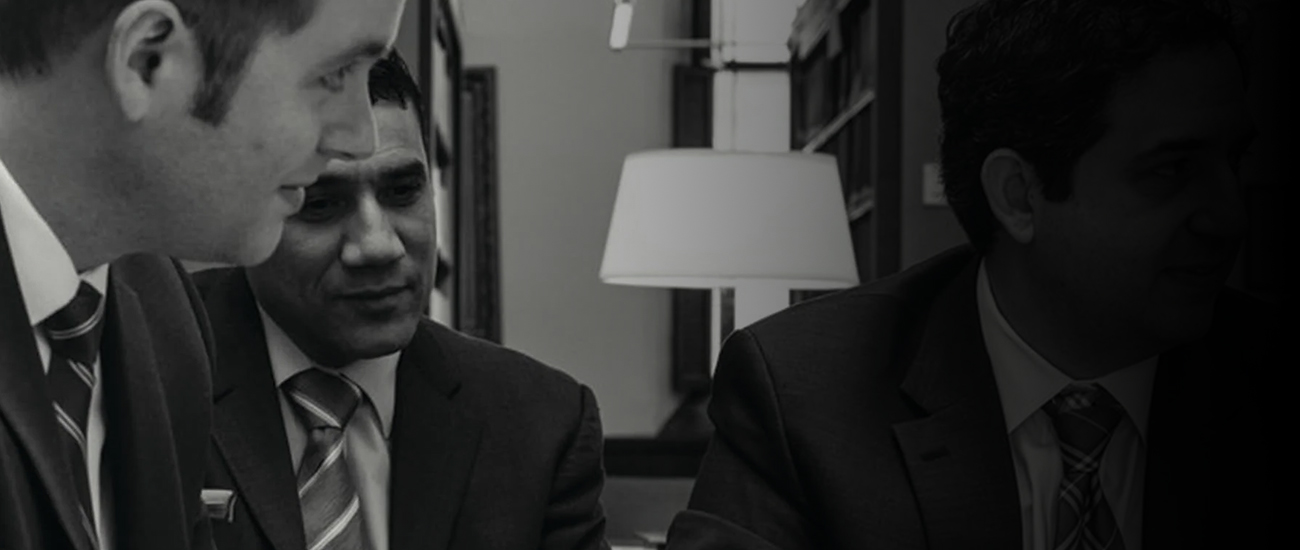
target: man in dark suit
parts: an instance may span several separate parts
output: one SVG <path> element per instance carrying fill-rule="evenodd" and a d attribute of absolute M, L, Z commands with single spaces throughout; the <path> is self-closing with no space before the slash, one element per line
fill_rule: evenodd
<path fill-rule="evenodd" d="M 308 193 L 304 208 L 287 223 L 282 241 L 269 261 L 253 268 L 209 270 L 195 275 L 212 320 L 219 356 L 214 372 L 215 424 L 209 485 L 236 491 L 239 500 L 231 521 L 213 523 L 220 550 L 301 550 L 305 548 L 440 549 L 605 549 L 603 513 L 599 498 L 603 486 L 602 435 L 597 404 L 591 391 L 568 376 L 516 352 L 460 334 L 425 318 L 435 252 L 434 211 L 420 93 L 396 53 L 372 69 L 370 86 L 379 133 L 378 151 L 368 159 L 333 163 Z"/>
<path fill-rule="evenodd" d="M 0 548 L 7 550 L 178 550 L 213 546 L 207 515 L 201 500 L 211 418 L 211 339 L 198 295 L 181 266 L 154 253 L 202 261 L 257 263 L 270 255 L 287 216 L 298 209 L 303 187 L 313 182 L 329 158 L 367 155 L 373 148 L 373 121 L 363 79 L 341 69 L 368 66 L 394 38 L 404 0 L 295 0 L 232 3 L 189 0 L 1 0 L 0 5 Z"/>
<path fill-rule="evenodd" d="M 689 504 L 670 528 L 669 547 L 675 549 L 991 549 L 1263 547 L 1271 512 L 1266 440 L 1273 436 L 1267 352 L 1278 340 L 1266 306 L 1224 286 L 1245 226 L 1236 170 L 1253 129 L 1246 113 L 1243 74 L 1224 18 L 1200 5 L 1159 0 L 985 0 L 960 13 L 949 26 L 948 47 L 938 62 L 943 128 L 942 161 L 947 197 L 972 242 L 880 281 L 791 308 L 732 335 L 720 356 L 711 408 L 716 431 Z"/>

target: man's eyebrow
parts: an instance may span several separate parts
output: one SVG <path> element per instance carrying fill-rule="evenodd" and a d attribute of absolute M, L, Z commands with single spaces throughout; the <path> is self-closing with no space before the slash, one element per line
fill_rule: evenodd
<path fill-rule="evenodd" d="M 327 173 L 321 173 L 314 183 L 307 188 L 310 192 L 312 190 L 321 191 L 329 188 L 350 185 L 355 181 L 351 177 Z"/>
<path fill-rule="evenodd" d="M 424 180 L 428 179 L 427 171 L 423 162 L 416 160 L 409 160 L 382 167 L 368 175 L 361 175 L 362 179 L 374 179 L 380 181 L 402 181 L 417 178 Z M 322 173 L 308 189 L 318 192 L 325 192 L 332 188 L 346 187 L 359 184 L 363 180 L 359 180 L 356 174 L 352 173 L 344 174 Z"/>
<path fill-rule="evenodd" d="M 384 167 L 380 172 L 380 177 L 386 179 L 404 179 L 416 177 L 427 179 L 427 172 L 423 163 L 418 160 L 409 160 L 388 167 Z"/>
<path fill-rule="evenodd" d="M 322 63 L 322 66 L 330 66 L 365 58 L 370 59 L 379 59 L 387 55 L 392 47 L 383 41 L 373 40 L 368 40 L 363 42 L 357 43 L 340 53 L 332 56 Z"/>
<path fill-rule="evenodd" d="M 1233 147 L 1239 149 L 1244 149 L 1249 147 L 1255 142 L 1259 135 L 1258 128 L 1252 124 L 1248 129 L 1233 138 L 1230 142 Z"/>
<path fill-rule="evenodd" d="M 1168 154 L 1179 153 L 1183 153 L 1197 150 L 1207 145 L 1208 141 L 1200 138 L 1186 138 L 1184 139 L 1174 139 L 1162 141 L 1144 151 L 1140 154 L 1139 158 L 1145 159 L 1157 157 Z"/>
<path fill-rule="evenodd" d="M 1165 155 L 1193 152 L 1214 144 L 1216 140 L 1212 140 L 1200 137 L 1182 138 L 1164 140 L 1149 148 L 1138 155 L 1138 160 L 1144 160 L 1156 158 Z M 1257 130 L 1253 126 L 1245 131 L 1237 132 L 1227 140 L 1230 147 L 1236 148 L 1248 146 L 1257 137 Z"/>

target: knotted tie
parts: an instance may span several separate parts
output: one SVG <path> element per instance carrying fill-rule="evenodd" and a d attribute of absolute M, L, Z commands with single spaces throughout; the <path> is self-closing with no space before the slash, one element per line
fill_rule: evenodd
<path fill-rule="evenodd" d="M 308 441 L 298 472 L 298 489 L 308 550 L 360 550 L 365 548 L 359 498 L 352 481 L 344 454 L 345 440 L 343 431 L 359 404 L 363 392 L 357 385 L 341 377 L 314 368 L 299 373 L 285 382 L 283 387 L 299 419 L 308 432 Z"/>
<path fill-rule="evenodd" d="M 1115 427 L 1124 414 L 1122 407 L 1106 390 L 1094 385 L 1070 385 L 1044 407 L 1053 420 L 1059 442 L 1064 471 L 1057 504 L 1055 546 L 1056 550 L 1122 550 L 1124 546 L 1115 517 L 1103 494 L 1098 472 L 1106 446 Z"/>
<path fill-rule="evenodd" d="M 103 326 L 104 302 L 100 293 L 83 281 L 72 301 L 40 324 L 50 347 L 50 358 L 46 381 L 52 400 L 55 417 L 60 427 L 60 441 L 65 459 L 69 465 L 79 501 L 81 524 L 94 548 L 98 548 L 88 476 L 86 435 L 92 395 L 96 382 L 94 366 L 99 349 Z"/>

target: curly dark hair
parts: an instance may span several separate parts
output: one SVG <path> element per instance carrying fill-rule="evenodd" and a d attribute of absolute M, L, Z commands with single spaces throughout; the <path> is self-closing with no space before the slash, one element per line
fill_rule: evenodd
<path fill-rule="evenodd" d="M 370 70 L 368 77 L 369 94 L 372 104 L 384 101 L 395 103 L 404 108 L 413 108 L 419 124 L 422 138 L 427 150 L 429 137 L 427 116 L 422 93 L 407 65 L 395 48 L 385 57 L 380 59 Z"/>
<path fill-rule="evenodd" d="M 997 148 L 1011 148 L 1033 166 L 1048 200 L 1065 200 L 1071 193 L 1070 174 L 1080 157 L 1107 132 L 1106 111 L 1117 85 L 1136 74 L 1158 54 L 1226 43 L 1237 51 L 1232 10 L 1227 2 L 1210 0 L 984 0 L 958 13 L 948 24 L 946 49 L 937 60 L 942 129 L 940 143 L 941 170 L 949 203 L 974 248 L 986 252 L 999 227 L 987 203 L 980 176 L 985 158 Z"/>

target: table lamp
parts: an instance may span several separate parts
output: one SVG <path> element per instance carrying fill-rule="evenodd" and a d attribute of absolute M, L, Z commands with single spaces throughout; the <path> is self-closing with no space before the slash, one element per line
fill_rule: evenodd
<path fill-rule="evenodd" d="M 672 288 L 734 288 L 733 326 L 738 329 L 789 306 L 789 290 L 819 290 L 853 286 L 858 280 L 837 163 L 831 154 L 793 152 L 753 152 L 679 148 L 638 152 L 625 157 L 599 276 L 605 283 Z"/>

